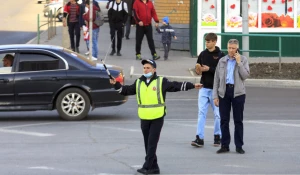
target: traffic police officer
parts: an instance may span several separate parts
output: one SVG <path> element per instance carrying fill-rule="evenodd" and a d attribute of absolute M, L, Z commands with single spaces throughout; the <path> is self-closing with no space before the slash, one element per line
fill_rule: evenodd
<path fill-rule="evenodd" d="M 159 174 L 160 170 L 157 161 L 156 150 L 160 135 L 161 130 L 164 122 L 164 117 L 167 113 L 165 102 L 166 92 L 186 91 L 195 88 L 199 89 L 203 86 L 199 83 L 195 84 L 188 82 L 171 82 L 166 78 L 157 76 L 156 71 L 156 64 L 154 60 L 147 59 L 149 60 L 142 60 L 143 70 L 144 74 L 131 85 L 122 85 L 114 79 L 111 79 L 110 82 L 119 93 L 126 96 L 129 95 L 136 95 L 138 106 L 138 115 L 141 121 L 141 129 L 143 134 L 144 140 L 144 144 L 146 153 L 145 162 L 143 165 L 143 167 L 137 170 L 139 173 L 146 174 Z"/>

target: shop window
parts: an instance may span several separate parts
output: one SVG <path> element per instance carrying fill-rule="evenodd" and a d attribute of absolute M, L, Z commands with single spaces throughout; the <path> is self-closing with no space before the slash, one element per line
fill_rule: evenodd
<path fill-rule="evenodd" d="M 202 19 L 201 24 L 203 26 L 217 26 L 217 0 L 202 0 L 202 6 L 201 15 Z"/>
<path fill-rule="evenodd" d="M 249 32 L 300 32 L 294 29 L 300 28 L 300 0 L 248 0 L 248 8 L 249 16 L 248 14 L 249 28 Z M 240 0 L 225 0 L 225 32 L 242 32 L 242 26 L 241 7 Z"/>

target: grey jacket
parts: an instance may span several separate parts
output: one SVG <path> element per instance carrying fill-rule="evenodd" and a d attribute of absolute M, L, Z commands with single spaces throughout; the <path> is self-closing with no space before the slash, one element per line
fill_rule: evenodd
<path fill-rule="evenodd" d="M 214 79 L 213 92 L 213 97 L 214 99 L 219 98 L 219 97 L 224 98 L 226 90 L 226 86 L 227 68 L 227 61 L 230 57 L 227 55 L 223 57 L 222 57 L 219 62 L 216 68 Z M 241 95 L 246 94 L 244 81 L 249 77 L 250 73 L 248 61 L 246 57 L 242 55 L 241 56 L 241 61 L 240 63 L 235 65 L 234 74 L 234 97 L 240 96 Z"/>

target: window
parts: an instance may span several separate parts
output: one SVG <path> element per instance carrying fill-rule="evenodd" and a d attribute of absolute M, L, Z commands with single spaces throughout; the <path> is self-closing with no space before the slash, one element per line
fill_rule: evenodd
<path fill-rule="evenodd" d="M 299 32 L 300 24 L 300 0 L 248 0 L 248 8 L 249 16 L 248 14 L 249 26 L 249 32 L 268 32 L 266 33 L 274 32 L 278 33 L 285 32 Z M 225 31 L 228 32 L 238 32 L 242 31 L 242 18 L 240 15 L 241 11 L 241 7 L 240 0 L 226 0 L 225 3 L 226 10 L 225 11 L 225 22 L 226 20 Z"/>
<path fill-rule="evenodd" d="M 65 65 L 63 61 L 55 57 L 48 55 L 44 54 L 28 53 L 21 53 L 20 55 L 19 68 L 19 72 L 32 71 L 54 70 L 61 69 L 65 69 Z"/>
<path fill-rule="evenodd" d="M 69 56 L 73 57 L 74 59 L 79 61 L 90 66 L 91 66 L 95 67 L 96 65 L 96 63 L 90 60 L 82 55 L 67 49 L 62 50 L 65 51 L 63 52 Z"/>
<path fill-rule="evenodd" d="M 4 52 L 6 53 L 2 52 L 4 53 L 0 53 L 1 62 L 0 63 L 0 74 L 4 74 L 11 73 L 12 70 L 12 66 L 14 61 L 15 53 L 8 53 Z"/>
<path fill-rule="evenodd" d="M 201 13 L 202 18 L 201 25 L 204 26 L 217 26 L 217 0 L 213 0 L 207 1 L 209 0 L 203 0 L 202 3 L 202 8 Z"/>

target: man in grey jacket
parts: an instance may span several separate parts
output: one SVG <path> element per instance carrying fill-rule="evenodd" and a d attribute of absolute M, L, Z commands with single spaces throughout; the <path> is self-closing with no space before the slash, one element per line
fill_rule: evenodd
<path fill-rule="evenodd" d="M 235 128 L 234 135 L 234 139 L 237 153 L 244 154 L 245 152 L 242 147 L 244 143 L 243 142 L 243 117 L 244 105 L 246 96 L 245 87 L 244 81 L 248 78 L 250 74 L 248 61 L 246 57 L 239 54 L 238 50 L 239 46 L 238 40 L 234 39 L 230 39 L 227 46 L 228 48 L 228 55 L 227 55 L 220 59 L 216 69 L 214 79 L 213 92 L 214 104 L 219 107 L 220 116 L 221 120 L 221 133 L 222 131 L 221 147 L 216 153 L 222 153 L 229 152 L 230 136 L 229 126 L 230 118 L 230 111 L 232 106 L 233 112 L 233 116 Z"/>

